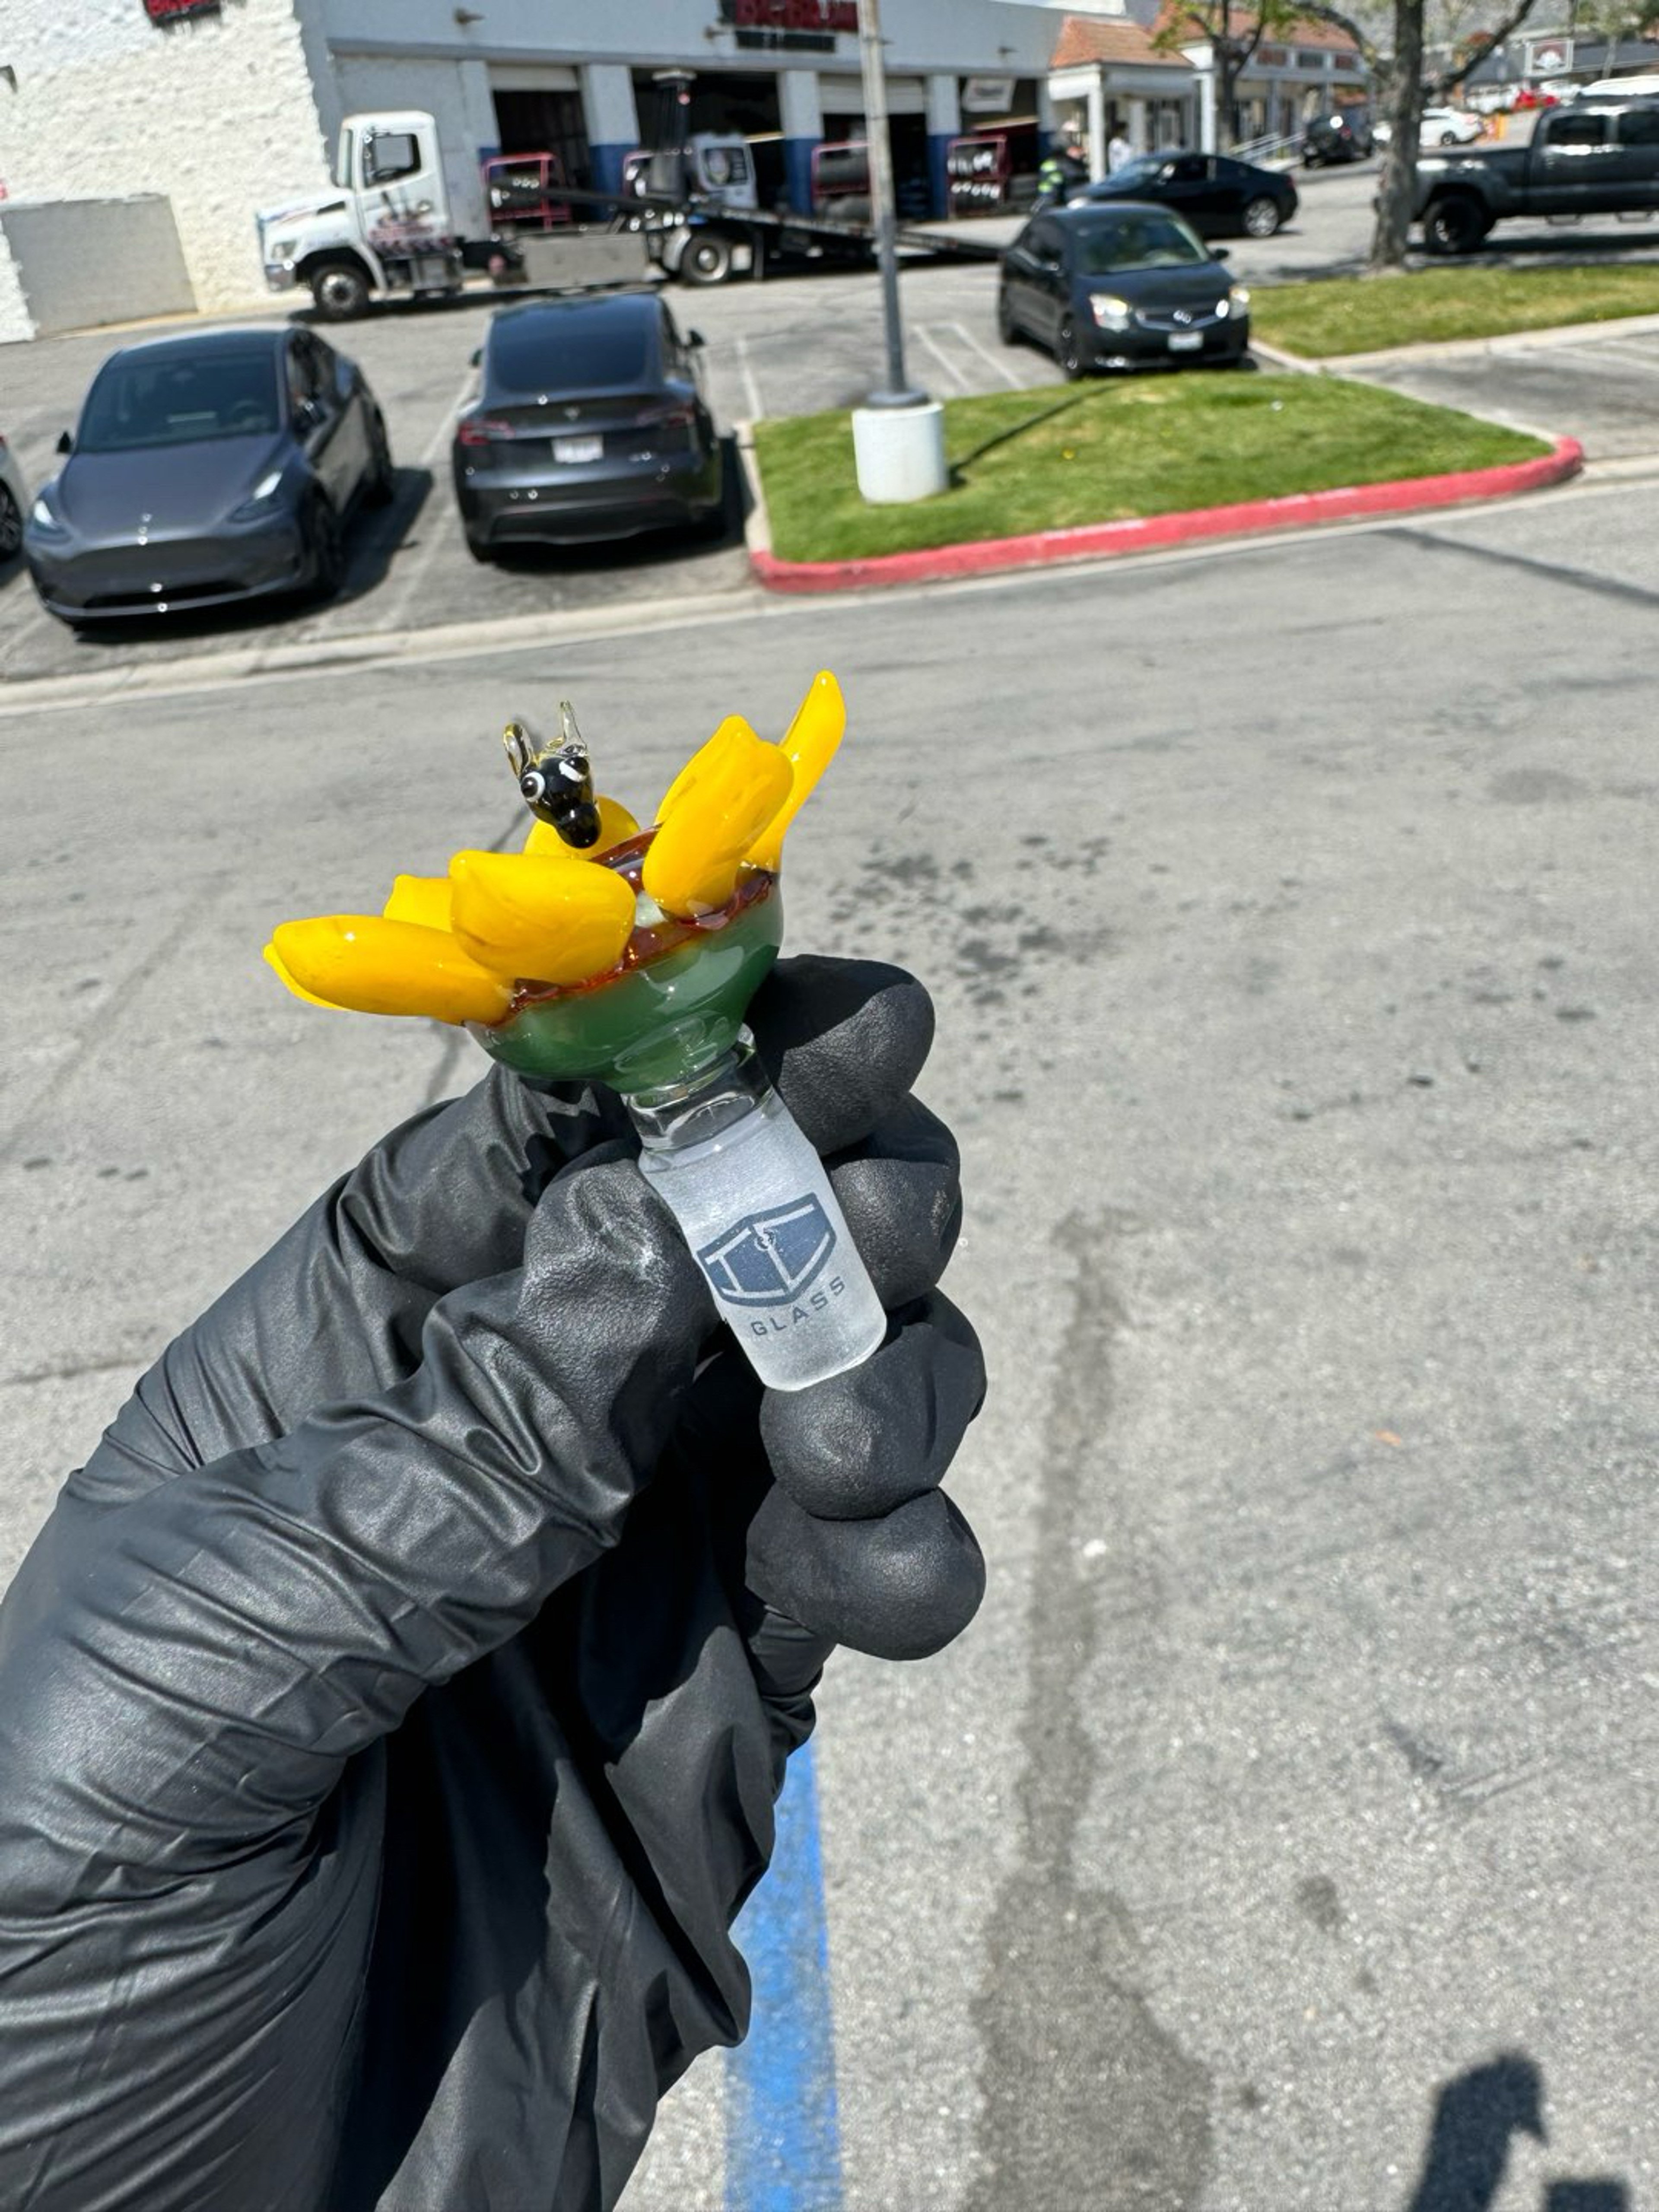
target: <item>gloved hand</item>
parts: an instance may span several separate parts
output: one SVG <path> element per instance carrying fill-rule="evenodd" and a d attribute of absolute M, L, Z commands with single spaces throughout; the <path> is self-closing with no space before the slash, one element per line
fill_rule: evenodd
<path fill-rule="evenodd" d="M 541 1092 L 496 1070 L 468 1097 L 396 1132 L 167 1352 L 61 1498 L 0 1613 L 0 2201 L 19 2208 L 461 2212 L 611 2205 L 644 2142 L 659 2096 L 701 2048 L 742 2033 L 747 1984 L 726 1930 L 766 1861 L 782 1753 L 811 1728 L 810 1688 L 834 1640 L 897 1657 L 936 1649 L 972 1615 L 983 1572 L 971 1534 L 937 1486 L 983 1389 L 972 1332 L 933 1287 L 957 1233 L 956 1159 L 946 1133 L 908 1095 L 932 1035 L 925 994 L 894 970 L 808 960 L 782 964 L 751 1010 L 758 1046 L 787 1103 L 819 1149 L 895 1326 L 866 1366 L 793 1396 L 766 1396 L 714 1322 L 700 1271 L 631 1164 L 616 1101 Z"/>

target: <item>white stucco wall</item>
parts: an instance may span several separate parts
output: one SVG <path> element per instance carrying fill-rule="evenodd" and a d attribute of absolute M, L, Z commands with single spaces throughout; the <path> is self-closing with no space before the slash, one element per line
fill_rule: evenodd
<path fill-rule="evenodd" d="M 34 326 L 26 302 L 18 273 L 3 231 L 0 231 L 0 345 L 33 337 Z"/>
<path fill-rule="evenodd" d="M 23 2 L 4 8 L 4 61 L 15 72 L 15 92 L 0 88 L 0 176 L 12 201 L 101 198 L 151 192 L 168 197 L 198 303 L 206 308 L 235 307 L 266 299 L 252 216 L 258 204 L 320 189 L 328 180 L 321 129 L 292 0 L 223 0 L 222 12 L 157 27 L 136 0 L 84 0 L 51 8 Z"/>

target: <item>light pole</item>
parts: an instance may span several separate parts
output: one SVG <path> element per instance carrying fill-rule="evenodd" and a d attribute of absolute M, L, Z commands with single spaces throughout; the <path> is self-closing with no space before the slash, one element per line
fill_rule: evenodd
<path fill-rule="evenodd" d="M 858 0 L 861 64 L 872 210 L 882 290 L 886 359 L 886 383 L 870 392 L 866 404 L 851 416 L 860 494 L 869 503 L 901 503 L 935 495 L 947 487 L 942 407 L 910 385 L 906 375 L 897 277 L 895 201 L 878 0 Z"/>
<path fill-rule="evenodd" d="M 887 386 L 871 392 L 867 404 L 876 407 L 912 406 L 925 401 L 927 395 L 907 386 L 899 299 L 896 240 L 896 220 L 878 0 L 859 0 L 860 51 L 872 209 L 882 289 L 887 363 Z"/>

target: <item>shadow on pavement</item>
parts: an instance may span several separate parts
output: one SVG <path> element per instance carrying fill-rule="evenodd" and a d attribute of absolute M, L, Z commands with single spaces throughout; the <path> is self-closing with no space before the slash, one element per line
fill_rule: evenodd
<path fill-rule="evenodd" d="M 1506 2178 L 1513 2138 L 1522 2134 L 1542 2144 L 1548 2140 L 1542 2112 L 1543 2084 L 1540 2068 L 1525 2054 L 1508 2053 L 1454 2078 L 1438 2094 L 1422 2172 L 1405 2212 L 1489 2212 Z M 1628 2185 L 1615 2178 L 1558 2179 L 1547 2183 L 1540 2212 L 1632 2212 Z"/>

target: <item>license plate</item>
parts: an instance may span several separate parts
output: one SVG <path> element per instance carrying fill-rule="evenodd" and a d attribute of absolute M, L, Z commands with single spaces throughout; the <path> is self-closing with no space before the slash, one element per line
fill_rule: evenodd
<path fill-rule="evenodd" d="M 553 457 L 556 463 L 568 465 L 587 464 L 599 460 L 603 453 L 603 437 L 599 435 L 580 437 L 557 438 L 553 441 Z"/>
<path fill-rule="evenodd" d="M 1201 332 L 1171 333 L 1169 339 L 1169 349 L 1173 351 L 1194 351 L 1202 349 L 1203 338 Z"/>

